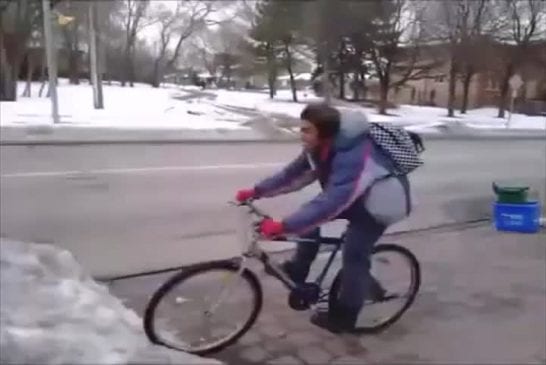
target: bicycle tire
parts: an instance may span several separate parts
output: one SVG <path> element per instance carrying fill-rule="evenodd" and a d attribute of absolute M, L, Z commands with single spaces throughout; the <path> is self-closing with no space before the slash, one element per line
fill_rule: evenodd
<path fill-rule="evenodd" d="M 144 330 L 149 340 L 154 344 L 161 345 L 174 350 L 183 351 L 197 355 L 204 355 L 217 352 L 234 343 L 242 337 L 252 326 L 255 322 L 263 306 L 263 291 L 259 280 L 253 272 L 247 269 L 243 270 L 241 277 L 249 284 L 253 294 L 253 303 L 251 312 L 245 324 L 237 331 L 229 336 L 223 341 L 211 347 L 195 351 L 188 350 L 175 347 L 163 341 L 156 333 L 154 324 L 155 310 L 163 298 L 175 287 L 194 275 L 209 271 L 225 270 L 231 272 L 237 272 L 240 268 L 240 264 L 233 261 L 217 261 L 196 265 L 177 273 L 165 282 L 153 295 L 147 305 L 144 315 Z"/>
<path fill-rule="evenodd" d="M 374 247 L 372 254 L 373 255 L 378 253 L 391 251 L 400 254 L 406 258 L 410 264 L 413 273 L 411 290 L 404 305 L 387 320 L 375 326 L 368 326 L 358 327 L 352 332 L 357 333 L 379 333 L 392 325 L 402 316 L 413 303 L 419 290 L 421 283 L 421 271 L 419 262 L 413 253 L 406 248 L 395 244 L 381 244 Z M 329 308 L 335 308 L 341 285 L 341 277 L 342 269 L 340 269 L 336 275 L 329 292 L 328 301 Z"/>

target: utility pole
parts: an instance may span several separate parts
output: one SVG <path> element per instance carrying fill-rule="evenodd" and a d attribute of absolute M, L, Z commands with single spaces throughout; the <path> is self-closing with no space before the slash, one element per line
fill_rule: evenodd
<path fill-rule="evenodd" d="M 100 75 L 98 58 L 97 54 L 98 50 L 97 43 L 97 37 L 95 24 L 96 20 L 96 3 L 93 1 L 89 3 L 88 15 L 89 29 L 89 41 L 90 49 L 89 49 L 91 80 L 93 91 L 93 100 L 95 109 L 103 109 L 104 107 L 103 103 L 102 82 Z"/>
<path fill-rule="evenodd" d="M 318 31 L 320 42 L 320 55 L 323 68 L 322 86 L 324 98 L 326 104 L 331 104 L 332 92 L 330 82 L 330 64 L 329 60 L 330 56 L 330 44 L 331 46 L 329 30 L 328 20 L 331 15 L 329 12 L 329 4 L 332 0 L 321 0 L 318 2 L 319 10 L 319 27 Z"/>
<path fill-rule="evenodd" d="M 52 110 L 52 118 L 54 125 L 59 123 L 58 99 L 57 90 L 57 76 L 56 53 L 56 46 L 53 38 L 52 23 L 50 3 L 50 0 L 42 0 L 45 45 L 49 80 L 49 88 Z"/>

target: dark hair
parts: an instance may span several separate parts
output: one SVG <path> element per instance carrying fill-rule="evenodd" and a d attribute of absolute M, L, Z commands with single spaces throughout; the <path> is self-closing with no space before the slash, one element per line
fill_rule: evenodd
<path fill-rule="evenodd" d="M 317 128 L 320 138 L 330 138 L 335 136 L 338 132 L 340 128 L 340 114 L 338 110 L 324 103 L 318 103 L 314 104 L 308 104 L 300 114 L 300 118 L 313 124 Z"/>

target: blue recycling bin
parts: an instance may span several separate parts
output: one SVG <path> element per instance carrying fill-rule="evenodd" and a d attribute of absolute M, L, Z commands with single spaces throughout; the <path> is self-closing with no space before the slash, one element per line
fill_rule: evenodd
<path fill-rule="evenodd" d="M 519 203 L 515 204 L 494 202 L 494 219 L 496 229 L 500 231 L 507 231 L 527 233 L 537 233 L 540 229 L 540 204 L 534 200 L 530 202 Z"/>

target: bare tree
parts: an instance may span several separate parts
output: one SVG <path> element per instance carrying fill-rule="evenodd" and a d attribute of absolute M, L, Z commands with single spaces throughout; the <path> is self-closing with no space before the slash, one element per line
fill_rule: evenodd
<path fill-rule="evenodd" d="M 509 80 L 516 72 L 527 55 L 527 50 L 532 42 L 541 36 L 543 37 L 546 30 L 546 2 L 539 0 L 505 0 L 501 14 L 505 14 L 509 21 L 506 31 L 501 33 L 499 40 L 505 44 L 504 53 L 502 56 L 502 75 L 498 116 L 500 118 L 504 118 L 508 102 Z"/>
<path fill-rule="evenodd" d="M 447 45 L 449 57 L 448 86 L 448 103 L 447 108 L 449 117 L 453 117 L 455 113 L 456 95 L 456 88 L 459 77 L 462 81 L 463 89 L 463 96 L 461 112 L 465 113 L 468 108 L 469 90 L 472 79 L 482 65 L 483 60 L 472 56 L 473 52 L 479 51 L 484 54 L 482 47 L 488 44 L 488 38 L 499 29 L 500 23 L 496 21 L 492 11 L 495 5 L 493 0 L 454 0 L 428 4 L 428 12 L 432 19 L 429 19 L 429 32 L 433 34 L 434 39 Z"/>
<path fill-rule="evenodd" d="M 461 13 L 462 17 L 460 24 L 460 42 L 458 51 L 458 55 L 461 74 L 463 82 L 463 97 L 461 109 L 461 114 L 465 114 L 468 109 L 470 84 L 475 74 L 486 67 L 487 57 L 472 57 L 479 52 L 484 54 L 490 44 L 492 35 L 496 34 L 503 27 L 503 21 L 498 19 L 495 15 L 495 2 L 490 0 L 477 0 L 475 1 L 467 1 L 465 7 Z"/>
<path fill-rule="evenodd" d="M 213 77 L 217 74 L 218 65 L 215 61 L 215 52 L 211 49 L 210 40 L 206 39 L 208 33 L 199 35 L 192 40 L 191 46 L 195 51 L 202 67 L 204 67 L 209 74 Z"/>
<path fill-rule="evenodd" d="M 455 111 L 455 105 L 457 76 L 460 72 L 460 58 L 459 60 L 461 41 L 463 31 L 469 29 L 466 26 L 470 13 L 470 8 L 467 0 L 455 0 L 441 3 L 441 10 L 440 23 L 437 28 L 439 39 L 448 42 L 449 50 L 448 93 L 448 117 L 454 117 Z"/>
<path fill-rule="evenodd" d="M 29 39 L 35 26 L 41 23 L 41 4 L 30 0 L 22 0 L 15 2 L 0 2 L 0 66 L 2 70 L 0 74 L 0 100 L 11 101 L 15 101 L 17 97 L 17 82 L 23 61 L 28 50 L 27 45 Z"/>
<path fill-rule="evenodd" d="M 125 86 L 126 82 L 129 81 L 130 86 L 134 87 L 135 69 L 134 65 L 135 45 L 138 33 L 144 28 L 151 24 L 145 20 L 146 13 L 150 0 L 125 0 L 127 13 L 125 19 L 125 28 L 126 40 L 124 58 L 125 59 L 126 71 L 122 82 L 122 86 Z"/>
<path fill-rule="evenodd" d="M 68 70 L 62 69 L 68 72 L 69 80 L 71 84 L 79 84 L 81 70 L 82 56 L 83 52 L 80 51 L 80 46 L 82 42 L 81 37 L 83 30 L 82 25 L 85 18 L 89 1 L 58 0 L 53 3 L 55 6 L 52 12 L 63 37 L 68 60 Z M 47 63 L 45 48 L 45 40 L 42 27 L 42 11 L 39 11 L 39 17 L 33 26 L 29 40 L 35 47 L 30 48 L 26 56 L 27 75 L 27 82 L 22 96 L 31 96 L 31 82 L 36 69 L 40 70 L 40 77 L 41 85 L 39 95 L 41 97 L 46 85 L 47 79 L 46 75 Z M 48 88 L 46 96 L 50 97 L 50 89 Z"/>
<path fill-rule="evenodd" d="M 371 37 L 368 52 L 374 67 L 375 74 L 379 80 L 380 88 L 379 114 L 386 114 L 389 91 L 393 88 L 403 86 L 407 81 L 422 78 L 434 65 L 433 61 L 418 62 L 422 38 L 419 26 L 421 14 L 421 9 L 412 6 L 411 2 L 403 0 L 395 0 L 375 3 L 377 17 L 374 21 L 376 26 Z"/>
<path fill-rule="evenodd" d="M 154 66 L 151 85 L 157 88 L 161 82 L 161 77 L 164 65 L 165 58 L 170 44 L 173 33 L 173 28 L 177 25 L 177 21 L 180 15 L 181 3 L 177 2 L 175 11 L 173 11 L 167 8 L 164 4 L 160 4 L 153 15 L 156 18 L 159 29 L 159 40 L 157 54 L 154 62 Z"/>
<path fill-rule="evenodd" d="M 45 51 L 41 19 L 42 13 L 41 9 L 38 9 L 34 20 L 30 25 L 30 30 L 27 42 L 28 41 L 34 47 L 30 47 L 25 53 L 26 63 L 26 80 L 25 87 L 20 97 L 31 97 L 32 93 L 32 80 L 36 68 L 40 67 L 45 75 L 46 58 Z M 41 47 L 37 47 L 35 46 L 41 45 Z"/>
<path fill-rule="evenodd" d="M 168 60 L 166 64 L 166 68 L 172 68 L 179 58 L 182 44 L 195 32 L 201 29 L 207 25 L 210 25 L 216 23 L 212 20 L 208 19 L 211 14 L 215 11 L 214 3 L 209 1 L 183 1 L 184 9 L 180 10 L 182 17 L 178 23 L 174 30 L 178 35 L 178 40 L 170 58 Z"/>
<path fill-rule="evenodd" d="M 122 80 L 125 76 L 124 58 L 126 38 L 124 11 L 126 10 L 126 5 L 124 0 L 111 0 L 107 1 L 97 1 L 95 5 L 97 14 L 96 19 L 97 26 L 99 59 L 100 69 L 102 70 L 104 79 L 110 84 L 113 79 Z"/>
<path fill-rule="evenodd" d="M 86 16 L 89 2 L 66 0 L 59 4 L 58 8 L 57 16 L 67 16 L 73 19 L 65 25 L 64 23 L 61 27 L 66 49 L 68 54 L 68 60 L 69 82 L 72 84 L 79 84 L 80 65 L 82 60 L 80 58 L 80 46 L 84 29 L 82 27 L 82 20 L 86 19 Z"/>

